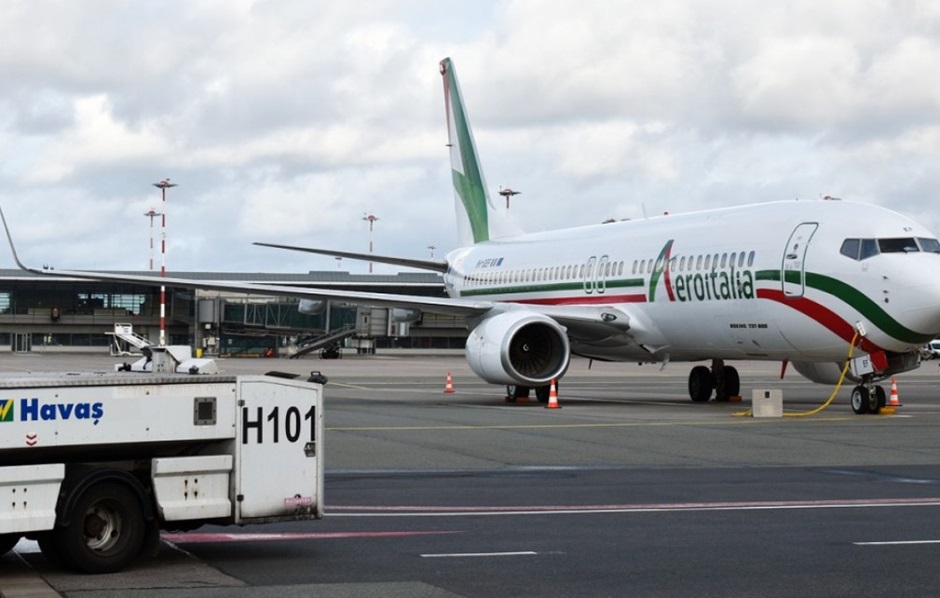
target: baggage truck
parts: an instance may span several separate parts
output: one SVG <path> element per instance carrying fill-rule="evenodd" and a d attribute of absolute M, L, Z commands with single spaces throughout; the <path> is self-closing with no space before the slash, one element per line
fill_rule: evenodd
<path fill-rule="evenodd" d="M 125 373 L 65 374 L 0 377 L 0 556 L 11 550 L 23 536 L 36 540 L 46 559 L 58 566 L 86 573 L 118 572 L 141 555 L 155 555 L 159 548 L 161 530 L 190 530 L 204 524 L 232 525 L 318 519 L 323 515 L 323 376 L 312 375 L 308 381 L 281 374 L 249 376 L 191 376 Z"/>

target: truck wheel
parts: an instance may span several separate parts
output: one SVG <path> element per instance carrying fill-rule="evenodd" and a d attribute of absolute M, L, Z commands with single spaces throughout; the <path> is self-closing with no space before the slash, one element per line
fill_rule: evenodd
<path fill-rule="evenodd" d="M 19 541 L 21 536 L 18 534 L 0 534 L 0 557 L 11 551 Z"/>
<path fill-rule="evenodd" d="M 145 533 L 145 524 L 141 506 L 136 495 L 123 484 L 112 482 L 101 482 L 86 489 L 74 503 L 63 519 L 69 524 L 54 529 L 53 539 L 62 558 L 69 567 L 85 573 L 107 573 L 119 571 L 135 559 L 140 553 Z"/>
<path fill-rule="evenodd" d="M 43 556 L 52 567 L 60 569 L 66 568 L 66 564 L 63 558 L 56 539 L 51 531 L 47 532 L 43 532 L 37 535 L 37 542 Z"/>

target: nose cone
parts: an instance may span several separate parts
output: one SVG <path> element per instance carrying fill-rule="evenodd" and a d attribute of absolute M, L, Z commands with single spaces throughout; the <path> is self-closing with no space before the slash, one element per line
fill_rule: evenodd
<path fill-rule="evenodd" d="M 930 269 L 917 270 L 916 278 L 900 292 L 895 291 L 885 296 L 887 302 L 884 306 L 889 313 L 894 313 L 901 324 L 910 331 L 907 336 L 913 336 L 910 341 L 919 344 L 940 336 L 940 255 Z"/>

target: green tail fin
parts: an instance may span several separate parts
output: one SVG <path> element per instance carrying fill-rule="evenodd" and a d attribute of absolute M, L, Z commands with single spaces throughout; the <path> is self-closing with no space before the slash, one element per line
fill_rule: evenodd
<path fill-rule="evenodd" d="M 518 234 L 518 230 L 512 227 L 501 218 L 489 197 L 454 67 L 450 59 L 445 57 L 440 63 L 440 70 L 443 80 L 445 104 L 453 183 L 456 194 L 460 242 L 464 246 L 507 234 Z M 499 230 L 493 230 L 494 224 Z"/>

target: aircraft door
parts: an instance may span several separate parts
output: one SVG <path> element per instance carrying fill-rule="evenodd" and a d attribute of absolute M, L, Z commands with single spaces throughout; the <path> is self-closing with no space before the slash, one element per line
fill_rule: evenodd
<path fill-rule="evenodd" d="M 584 268 L 583 285 L 583 289 L 586 294 L 593 294 L 595 286 L 594 274 L 594 270 L 597 260 L 596 256 L 591 256 L 587 261 Z"/>
<path fill-rule="evenodd" d="M 603 294 L 606 290 L 606 281 L 610 265 L 609 255 L 604 255 L 599 258 L 595 280 L 595 289 L 598 294 Z"/>
<path fill-rule="evenodd" d="M 806 253 L 812 238 L 818 228 L 818 223 L 806 222 L 798 225 L 790 235 L 783 257 L 781 269 L 781 278 L 782 290 L 785 297 L 803 297 L 805 290 L 805 263 Z"/>

